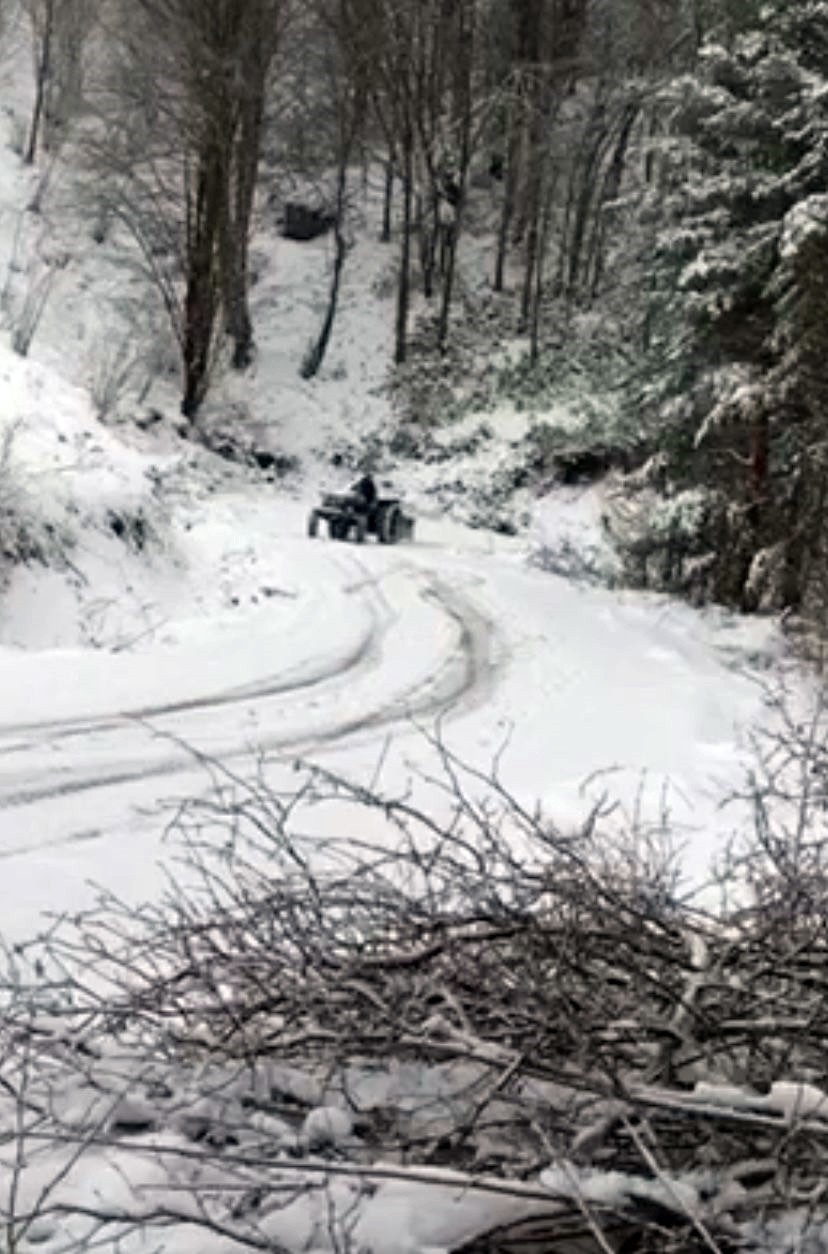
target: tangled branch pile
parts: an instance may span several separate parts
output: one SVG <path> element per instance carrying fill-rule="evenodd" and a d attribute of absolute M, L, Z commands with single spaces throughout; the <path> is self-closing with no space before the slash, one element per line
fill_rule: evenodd
<path fill-rule="evenodd" d="M 136 911 L 111 900 L 50 936 L 38 978 L 28 980 L 26 951 L 8 957 L 1 1078 L 17 1116 L 5 1129 L 6 1146 L 72 1144 L 77 1155 L 133 1142 L 187 1166 L 188 1219 L 258 1248 L 293 1248 L 276 1219 L 323 1182 L 404 1179 L 434 1186 L 456 1177 L 428 1175 L 439 1167 L 461 1173 L 462 1188 L 509 1196 L 520 1224 L 505 1230 L 503 1213 L 463 1232 L 447 1249 L 512 1250 L 530 1231 L 543 1249 L 564 1249 L 580 1227 L 595 1249 L 785 1249 L 772 1225 L 807 1227 L 816 1248 L 827 1217 L 822 1190 L 828 1164 L 828 963 L 826 846 L 822 816 L 823 731 L 820 717 L 810 726 L 790 721 L 761 755 L 751 785 L 757 815 L 753 832 L 722 873 L 722 900 L 739 884 L 738 895 L 714 915 L 679 898 L 669 849 L 660 834 L 643 831 L 608 839 L 599 807 L 576 834 L 564 834 L 507 794 L 494 774 L 485 780 L 444 753 L 442 787 L 452 802 L 452 818 L 438 823 L 409 797 L 387 798 L 311 768 L 291 796 L 224 774 L 210 799 L 185 807 L 175 821 L 186 850 L 186 872 L 161 905 Z M 347 837 L 326 840 L 303 834 L 318 806 L 351 806 Z M 124 1221 L 128 1210 L 97 1207 L 96 1222 Z M 182 1213 L 166 1204 L 139 1216 L 165 1222 Z M 384 821 L 382 841 L 365 835 L 378 815 Z"/>

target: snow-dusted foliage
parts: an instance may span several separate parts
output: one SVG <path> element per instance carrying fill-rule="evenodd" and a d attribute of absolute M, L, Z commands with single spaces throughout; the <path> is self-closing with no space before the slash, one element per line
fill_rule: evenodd
<path fill-rule="evenodd" d="M 50 370 L 28 361 L 0 346 L 0 381 L 6 410 L 0 415 L 0 585 L 6 593 L 14 569 L 35 563 L 72 572 L 71 555 L 81 536 L 93 534 L 100 541 L 141 551 L 164 530 L 165 515 L 156 495 L 157 479 L 169 458 L 143 459 L 137 455 L 130 457 L 117 438 L 103 428 L 95 430 L 87 396 L 59 380 Z M 48 395 L 51 409 L 44 413 L 44 398 Z M 72 577 L 83 580 L 76 570 Z"/>
<path fill-rule="evenodd" d="M 824 4 L 808 1 L 798 5 L 770 4 L 759 9 L 754 30 L 702 47 L 697 71 L 674 82 L 665 100 L 672 113 L 673 141 L 663 161 L 663 224 L 657 242 L 651 348 L 654 369 L 639 397 L 647 411 L 660 414 L 661 441 L 670 447 L 670 477 L 706 491 L 708 528 L 699 543 L 710 555 L 702 591 L 747 607 L 808 603 L 820 594 L 822 533 L 819 504 L 825 491 L 821 431 L 824 362 L 828 348 L 828 222 L 824 192 L 828 171 L 828 11 Z M 757 555 L 765 574 L 757 583 Z"/>
<path fill-rule="evenodd" d="M 639 472 L 613 484 L 607 493 L 604 526 L 623 558 L 626 581 L 640 587 L 667 587 L 693 596 L 705 575 L 709 562 L 705 541 L 710 501 L 709 494 L 699 488 L 689 488 L 668 493 L 653 487 L 654 462 L 650 462 Z"/>

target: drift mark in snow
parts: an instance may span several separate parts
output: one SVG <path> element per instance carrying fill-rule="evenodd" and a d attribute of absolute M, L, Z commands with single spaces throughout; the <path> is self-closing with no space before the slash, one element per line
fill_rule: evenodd
<path fill-rule="evenodd" d="M 146 805 L 153 801 L 152 783 L 191 769 L 200 758 L 229 764 L 259 752 L 288 755 L 306 754 L 358 734 L 389 733 L 397 724 L 466 712 L 487 697 L 493 668 L 494 625 L 456 588 L 449 588 L 434 571 L 406 566 L 372 572 L 356 559 L 340 565 L 345 591 L 361 603 L 365 625 L 355 639 L 339 642 L 335 618 L 330 622 L 331 652 L 324 657 L 309 656 L 280 676 L 271 674 L 230 689 L 180 701 L 135 706 L 92 718 L 79 717 L 0 726 L 0 811 L 18 810 L 49 799 L 94 792 L 138 781 L 147 783 Z M 0 851 L 0 857 L 25 851 L 19 841 Z"/>

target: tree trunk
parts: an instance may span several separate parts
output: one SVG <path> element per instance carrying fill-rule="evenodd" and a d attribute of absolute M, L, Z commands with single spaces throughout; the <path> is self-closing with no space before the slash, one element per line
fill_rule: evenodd
<path fill-rule="evenodd" d="M 437 259 L 438 225 L 439 217 L 438 198 L 436 192 L 430 191 L 428 208 L 424 209 L 422 196 L 417 196 L 417 230 L 424 297 L 430 300 L 434 293 L 434 278 Z"/>
<path fill-rule="evenodd" d="M 413 189 L 412 185 L 413 171 L 412 135 L 409 131 L 404 140 L 402 181 L 403 185 L 403 211 L 402 234 L 397 290 L 397 304 L 395 326 L 395 341 L 394 362 L 401 365 L 406 359 L 408 346 L 408 317 L 410 301 L 410 266 Z"/>
<path fill-rule="evenodd" d="M 384 243 L 390 242 L 391 238 L 392 209 L 393 199 L 394 171 L 393 161 L 389 158 L 385 164 L 385 176 L 383 202 L 381 235 L 380 240 Z"/>
<path fill-rule="evenodd" d="M 539 252 L 540 221 L 542 210 L 541 188 L 543 177 L 543 168 L 546 157 L 546 128 L 550 115 L 549 87 L 536 72 L 530 78 L 524 108 L 528 113 L 525 125 L 527 149 L 525 156 L 527 171 L 526 193 L 524 206 L 525 258 L 524 278 L 522 288 L 519 326 L 523 332 L 529 325 Z"/>
<path fill-rule="evenodd" d="M 494 291 L 500 292 L 504 291 L 505 266 L 508 253 L 509 234 L 514 210 L 515 179 L 513 161 L 509 156 L 506 163 L 506 168 L 504 172 L 504 190 L 498 232 L 493 287 Z"/>
<path fill-rule="evenodd" d="M 36 155 L 41 132 L 49 80 L 52 70 L 52 42 L 54 31 L 54 0 L 46 0 L 43 11 L 43 28 L 39 32 L 36 27 L 36 21 L 33 15 L 35 49 L 35 93 L 28 139 L 23 159 L 26 164 L 33 164 Z"/>
<path fill-rule="evenodd" d="M 348 249 L 343 229 L 346 200 L 349 148 L 343 152 L 338 173 L 334 231 L 335 247 L 334 263 L 328 303 L 322 326 L 316 342 L 303 362 L 300 371 L 301 376 L 305 379 L 313 378 L 318 372 L 323 362 L 331 336 L 337 309 L 343 269 Z"/>
<path fill-rule="evenodd" d="M 540 178 L 541 202 L 537 232 L 537 244 L 529 321 L 530 343 L 530 361 L 534 364 L 539 360 L 540 350 L 541 316 L 544 291 L 544 262 L 546 257 L 549 233 L 552 219 L 552 209 L 556 180 L 553 175 L 550 179 L 548 170 L 549 160 L 548 155 L 544 155 Z"/>
<path fill-rule="evenodd" d="M 460 225 L 462 199 L 456 210 L 454 221 L 450 229 L 450 234 L 440 250 L 444 249 L 442 294 L 438 325 L 438 349 L 442 354 L 447 350 L 450 312 L 453 297 L 456 268 L 456 256 Z"/>
<path fill-rule="evenodd" d="M 335 254 L 331 285 L 326 312 L 318 338 L 302 364 L 300 371 L 301 377 L 305 379 L 313 378 L 318 372 L 323 362 L 331 336 L 338 304 L 342 273 L 347 252 L 347 246 L 343 235 L 338 225 L 335 229 Z"/>
<path fill-rule="evenodd" d="M 591 301 L 597 297 L 603 276 L 605 255 L 605 206 L 616 198 L 619 194 L 632 132 L 640 109 L 638 102 L 628 104 L 623 116 L 611 159 L 603 180 L 599 202 L 588 250 L 585 267 L 589 284 L 589 294 Z"/>
<path fill-rule="evenodd" d="M 217 273 L 217 258 L 225 193 L 221 156 L 213 147 L 200 158 L 193 216 L 187 240 L 186 281 L 182 342 L 184 377 L 181 411 L 190 421 L 194 420 L 208 390 L 220 279 Z"/>
<path fill-rule="evenodd" d="M 537 170 L 532 172 L 528 204 L 525 250 L 524 275 L 521 296 L 519 327 L 521 332 L 525 332 L 529 324 L 539 247 L 540 191 Z"/>
<path fill-rule="evenodd" d="M 581 259 L 591 211 L 595 206 L 597 181 L 604 155 L 611 140 L 611 131 L 606 118 L 606 107 L 603 101 L 597 101 L 584 143 L 586 152 L 573 173 L 573 181 L 577 189 L 574 196 L 575 213 L 565 246 L 567 250 L 565 288 L 567 297 L 572 298 L 576 295 L 581 274 Z"/>
<path fill-rule="evenodd" d="M 235 189 L 232 218 L 226 223 L 222 251 L 222 260 L 226 329 L 233 342 L 232 367 L 241 371 L 251 364 L 254 349 L 252 321 L 249 308 L 249 237 L 258 170 L 263 110 L 263 86 L 243 105 L 238 136 L 233 147 L 235 170 Z"/>
<path fill-rule="evenodd" d="M 457 252 L 465 206 L 469 167 L 471 163 L 471 104 L 467 101 L 467 107 L 464 111 L 456 203 L 452 206 L 453 214 L 451 221 L 440 228 L 448 233 L 441 241 L 442 298 L 438 324 L 438 348 L 441 353 L 447 349 L 450 314 L 454 291 Z"/>

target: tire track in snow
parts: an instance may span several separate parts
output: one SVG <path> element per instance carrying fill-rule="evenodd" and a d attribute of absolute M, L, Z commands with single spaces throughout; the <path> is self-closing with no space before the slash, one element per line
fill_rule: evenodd
<path fill-rule="evenodd" d="M 413 564 L 373 572 L 356 558 L 348 565 L 360 575 L 347 589 L 361 596 L 369 612 L 371 626 L 348 656 L 313 673 L 277 677 L 200 698 L 119 712 L 92 720 L 76 719 L 0 727 L 0 734 L 13 732 L 26 738 L 0 746 L 0 757 L 38 755 L 40 763 L 0 786 L 0 811 L 19 810 L 47 801 L 148 780 L 169 778 L 212 760 L 229 764 L 250 758 L 253 746 L 238 739 L 228 752 L 204 750 L 173 730 L 167 733 L 152 724 L 184 714 L 203 716 L 203 722 L 222 709 L 237 707 L 267 714 L 269 705 L 298 698 L 317 706 L 334 705 L 338 687 L 367 682 L 375 698 L 386 660 L 394 663 L 393 649 L 405 646 L 405 614 L 396 613 L 381 584 L 396 572 L 421 582 L 417 597 L 435 609 L 449 629 L 449 641 L 428 675 L 387 700 L 373 700 L 363 712 L 336 718 L 307 736 L 290 731 L 256 737 L 255 750 L 266 754 L 303 755 L 364 735 L 387 734 L 396 725 L 428 717 L 453 718 L 482 704 L 489 698 L 497 665 L 494 660 L 495 624 L 458 590 L 448 585 L 436 571 Z M 43 782 L 43 751 L 79 740 L 88 745 L 115 743 L 113 757 L 94 770 L 71 762 L 64 768 L 65 778 Z M 154 761 L 119 762 L 117 738 L 138 732 L 149 739 L 146 748 L 164 738 L 181 746 Z M 0 850 L 1 859 L 76 840 L 75 833 L 55 840 Z"/>
<path fill-rule="evenodd" d="M 0 735 L 50 732 L 51 739 L 65 739 L 123 726 L 126 721 L 145 721 L 190 712 L 207 712 L 247 701 L 297 693 L 335 678 L 341 678 L 359 666 L 369 654 L 374 644 L 374 626 L 344 658 L 306 670 L 304 666 L 293 667 L 294 677 L 290 672 L 258 682 L 247 683 L 212 695 L 130 709 L 95 718 L 77 718 L 5 724 L 0 724 Z M 0 755 L 30 747 L 30 742 L 0 744 Z"/>

